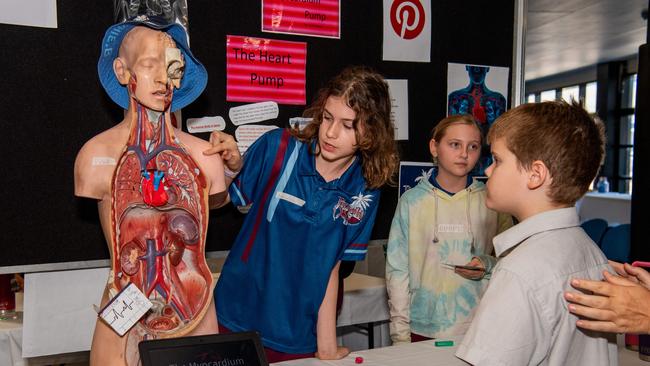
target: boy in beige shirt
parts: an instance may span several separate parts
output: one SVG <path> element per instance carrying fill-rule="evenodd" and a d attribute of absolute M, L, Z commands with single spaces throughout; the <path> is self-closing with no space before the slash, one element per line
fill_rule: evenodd
<path fill-rule="evenodd" d="M 603 124 L 594 121 L 581 106 L 564 102 L 546 102 L 519 106 L 507 112 L 496 121 L 488 136 L 495 162 L 485 171 L 488 176 L 486 204 L 489 208 L 515 216 L 519 223 L 493 239 L 496 255 L 502 258 L 497 265 L 471 325 L 456 354 L 460 358 L 474 365 L 586 365 L 617 365 L 616 336 L 576 329 L 576 316 L 568 312 L 563 293 L 571 287 L 570 280 L 575 277 L 600 280 L 604 269 L 608 269 L 607 259 L 581 228 L 574 204 L 586 191 L 597 173 L 604 154 Z"/>

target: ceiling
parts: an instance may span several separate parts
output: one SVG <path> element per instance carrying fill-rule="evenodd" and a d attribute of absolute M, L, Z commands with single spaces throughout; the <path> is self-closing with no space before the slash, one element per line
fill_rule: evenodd
<path fill-rule="evenodd" d="M 646 22 L 641 16 L 642 9 L 648 9 L 648 0 L 528 0 L 527 8 L 525 58 L 525 79 L 529 81 L 589 66 L 608 61 L 625 59 L 637 54 L 639 45 L 646 43 Z"/>

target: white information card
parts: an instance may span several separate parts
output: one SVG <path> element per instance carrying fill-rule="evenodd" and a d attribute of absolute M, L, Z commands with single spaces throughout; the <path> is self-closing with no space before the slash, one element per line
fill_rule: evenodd
<path fill-rule="evenodd" d="M 99 313 L 100 317 L 109 325 L 122 337 L 153 305 L 145 295 L 133 284 L 129 283 L 126 287 L 121 290 Z"/>

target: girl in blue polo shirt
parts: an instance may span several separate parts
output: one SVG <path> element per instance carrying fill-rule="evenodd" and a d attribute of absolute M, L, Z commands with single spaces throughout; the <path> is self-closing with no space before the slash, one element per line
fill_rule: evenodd
<path fill-rule="evenodd" d="M 496 260 L 491 254 L 493 250 L 492 239 L 496 234 L 511 226 L 511 218 L 506 215 L 499 215 L 485 206 L 486 192 L 485 185 L 471 177 L 470 173 L 479 159 L 482 141 L 481 131 L 471 115 L 450 116 L 439 122 L 432 134 L 429 147 L 437 166 L 413 188 L 401 196 L 391 227 L 387 248 L 386 278 L 391 318 L 390 331 L 393 344 L 464 334 L 469 325 L 476 306 L 487 285 L 486 273 L 490 272 Z M 453 265 L 465 265 L 483 268 L 479 270 L 458 269 Z"/>
<path fill-rule="evenodd" d="M 393 126 L 390 120 L 390 101 L 387 84 L 380 75 L 362 67 L 353 67 L 345 70 L 328 83 L 304 116 L 314 119 L 303 131 L 283 129 L 273 130 L 260 137 L 246 152 L 242 163 L 235 143 L 231 136 L 216 132 L 210 137 L 214 147 L 204 153 L 221 153 L 229 170 L 225 175 L 235 177 L 229 189 L 229 197 L 237 206 L 250 206 L 248 214 L 227 258 L 214 293 L 220 329 L 227 331 L 256 330 L 260 332 L 270 362 L 316 356 L 322 359 L 339 359 L 350 353 L 346 348 L 337 346 L 335 324 L 339 266 L 341 260 L 362 260 L 365 256 L 379 201 L 379 187 L 391 180 L 398 163 Z"/>

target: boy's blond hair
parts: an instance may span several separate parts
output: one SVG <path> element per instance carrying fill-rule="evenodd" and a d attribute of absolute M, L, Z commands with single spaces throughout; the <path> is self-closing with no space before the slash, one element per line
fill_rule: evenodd
<path fill-rule="evenodd" d="M 604 147 L 605 141 L 603 124 L 597 119 L 592 118 L 589 113 L 576 102 L 570 104 L 563 101 L 524 104 L 506 112 L 495 121 L 488 134 L 487 141 L 492 144 L 496 139 L 503 138 L 508 149 L 513 152 L 522 168 L 528 170 L 536 159 L 542 161 L 548 168 L 552 179 L 549 194 L 551 200 L 556 204 L 571 205 L 584 195 L 597 173 L 604 157 Z"/>

